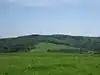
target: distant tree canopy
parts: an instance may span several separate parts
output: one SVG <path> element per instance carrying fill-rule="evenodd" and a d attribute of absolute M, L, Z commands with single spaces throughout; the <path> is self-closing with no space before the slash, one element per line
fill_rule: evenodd
<path fill-rule="evenodd" d="M 58 34 L 60 35 L 40 35 L 36 34 L 36 35 L 20 36 L 22 37 L 10 38 L 0 39 L 0 52 L 22 52 L 31 51 L 29 50 L 34 49 L 36 44 L 43 42 L 58 44 L 63 45 L 67 45 L 78 48 L 83 49 L 91 50 L 100 51 L 100 37 L 90 37 L 76 36 L 62 35 Z"/>

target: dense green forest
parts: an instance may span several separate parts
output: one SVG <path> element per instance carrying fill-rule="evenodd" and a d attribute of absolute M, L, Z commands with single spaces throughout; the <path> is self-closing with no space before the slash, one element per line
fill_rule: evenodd
<path fill-rule="evenodd" d="M 32 35 L 22 36 L 14 38 L 1 38 L 0 41 L 0 52 L 26 52 L 31 50 L 35 50 L 36 49 L 36 45 L 40 43 L 50 43 L 55 44 L 59 46 L 59 45 L 63 45 L 75 48 L 75 50 L 78 49 L 80 49 L 80 51 L 84 50 L 87 51 L 85 50 L 89 51 L 87 50 L 91 51 L 95 51 L 99 52 L 100 50 L 100 37 L 90 37 L 78 36 L 62 35 L 58 34 L 54 35 L 42 35 L 34 34 Z M 64 50 L 63 48 L 62 52 Z M 50 51 L 49 49 L 48 51 Z"/>

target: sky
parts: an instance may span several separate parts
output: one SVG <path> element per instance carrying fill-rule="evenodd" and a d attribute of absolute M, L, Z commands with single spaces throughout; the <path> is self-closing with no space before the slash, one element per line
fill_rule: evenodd
<path fill-rule="evenodd" d="M 8 37 L 19 36 L 33 34 L 40 34 L 44 35 L 51 34 L 63 34 L 67 35 L 84 36 L 100 36 L 100 0 L 0 0 L 0 37 Z"/>

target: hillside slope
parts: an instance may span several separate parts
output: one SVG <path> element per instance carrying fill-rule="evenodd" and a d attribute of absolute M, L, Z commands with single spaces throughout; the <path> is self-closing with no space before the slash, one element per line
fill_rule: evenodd
<path fill-rule="evenodd" d="M 31 50 L 31 52 L 47 52 L 49 50 L 53 51 L 51 50 L 55 51 L 54 50 L 60 51 L 58 50 L 72 50 L 72 49 L 76 50 L 74 49 L 79 50 L 78 48 L 73 47 L 66 45 L 59 45 L 51 43 L 40 43 L 35 45 L 36 48 Z"/>
<path fill-rule="evenodd" d="M 100 51 L 100 37 L 91 37 L 77 36 L 63 35 L 58 34 L 54 35 L 42 35 L 34 34 L 35 35 L 20 36 L 22 37 L 10 38 L 0 39 L 0 52 L 16 52 L 23 51 L 21 52 L 25 51 L 29 51 L 33 49 L 37 49 L 36 48 L 35 46 L 40 43 L 49 43 L 56 44 L 58 47 L 59 49 L 59 45 L 65 45 L 71 47 L 83 49 L 90 50 Z"/>

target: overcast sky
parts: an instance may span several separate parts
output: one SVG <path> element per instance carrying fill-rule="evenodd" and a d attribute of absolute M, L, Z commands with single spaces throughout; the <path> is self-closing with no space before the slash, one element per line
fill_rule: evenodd
<path fill-rule="evenodd" d="M 0 0 L 0 37 L 8 37 L 24 35 L 29 34 L 35 34 L 33 33 L 42 34 L 55 34 L 59 33 L 69 35 L 75 35 L 92 36 L 100 36 L 100 0 Z"/>

